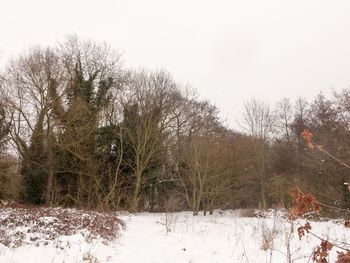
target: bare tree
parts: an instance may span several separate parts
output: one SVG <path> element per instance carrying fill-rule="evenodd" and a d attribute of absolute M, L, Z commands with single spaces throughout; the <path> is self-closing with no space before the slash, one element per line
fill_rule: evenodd
<path fill-rule="evenodd" d="M 30 161 L 34 165 L 42 168 L 47 174 L 47 183 L 45 201 L 47 205 L 50 200 L 50 194 L 52 187 L 52 181 L 54 173 L 54 166 L 52 142 L 53 131 L 55 127 L 50 93 L 53 83 L 62 83 L 62 72 L 59 63 L 59 59 L 53 50 L 48 48 L 44 50 L 38 47 L 31 50 L 26 54 L 21 56 L 17 60 L 12 60 L 6 72 L 4 100 L 8 109 L 11 113 L 13 120 L 13 126 L 10 133 L 12 141 L 23 160 Z M 27 150 L 29 146 L 31 137 L 36 129 L 36 137 L 46 145 L 45 150 L 50 157 L 43 163 L 36 161 L 28 156 L 29 152 Z"/>
<path fill-rule="evenodd" d="M 252 99 L 245 104 L 244 123 L 244 127 L 248 132 L 255 140 L 255 156 L 256 172 L 259 179 L 260 187 L 261 200 L 262 208 L 265 209 L 267 208 L 266 196 L 267 180 L 266 181 L 268 167 L 269 157 L 268 147 L 269 139 L 272 134 L 274 127 L 275 123 L 275 119 L 268 105 L 262 102 Z"/>
<path fill-rule="evenodd" d="M 276 118 L 276 127 L 281 137 L 285 138 L 285 140 L 289 143 L 291 143 L 291 126 L 293 119 L 293 109 L 292 104 L 291 104 L 289 99 L 285 98 L 282 99 L 282 100 L 276 103 L 276 107 L 274 114 Z"/>
<path fill-rule="evenodd" d="M 223 208 L 233 200 L 232 189 L 239 172 L 239 162 L 235 151 L 232 147 L 232 141 L 230 141 L 230 136 L 222 136 L 218 137 L 209 134 L 207 135 L 193 136 L 187 143 L 182 153 L 183 158 L 182 166 L 179 172 L 179 178 L 182 186 L 185 192 L 185 198 L 189 207 L 192 209 L 194 215 L 197 215 L 200 209 L 204 209 L 204 215 L 215 208 Z"/>
<path fill-rule="evenodd" d="M 139 71 L 132 73 L 129 86 L 129 93 L 124 102 L 124 118 L 123 122 L 124 136 L 124 151 L 130 151 L 129 156 L 125 155 L 124 164 L 132 170 L 132 175 L 133 193 L 129 201 L 129 210 L 134 211 L 139 210 L 140 201 L 144 201 L 145 190 L 149 192 L 149 199 L 154 193 L 154 186 L 163 176 L 165 169 L 165 163 L 167 138 L 169 134 L 172 121 L 170 115 L 173 99 L 173 94 L 177 92 L 177 86 L 166 72 L 155 72 Z M 151 204 L 153 207 L 152 201 L 148 200 Z"/>
<path fill-rule="evenodd" d="M 222 125 L 218 116 L 218 112 L 216 107 L 207 101 L 198 101 L 194 99 L 184 98 L 183 102 L 179 105 L 175 128 L 176 133 L 175 144 L 173 149 L 173 153 L 176 161 L 175 168 L 180 185 L 184 192 L 184 195 L 188 205 L 192 210 L 194 215 L 198 214 L 199 209 L 204 209 L 205 213 L 217 206 L 224 193 L 229 191 L 232 186 L 233 169 L 230 169 L 234 163 L 227 160 L 231 157 L 226 150 L 228 146 L 223 143 L 227 131 Z"/>

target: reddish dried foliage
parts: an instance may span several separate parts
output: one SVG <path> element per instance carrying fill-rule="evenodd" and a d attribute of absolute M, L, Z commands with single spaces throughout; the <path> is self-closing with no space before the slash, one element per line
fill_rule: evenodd
<path fill-rule="evenodd" d="M 301 133 L 301 135 L 308 143 L 308 147 L 312 149 L 314 149 L 314 146 L 312 142 L 312 138 L 313 136 L 311 132 L 310 134 L 310 131 L 306 129 Z"/>
<path fill-rule="evenodd" d="M 338 253 L 337 262 L 338 263 L 350 263 L 350 251 L 347 251 L 347 253 L 341 252 L 336 252 Z"/>
<path fill-rule="evenodd" d="M 303 235 L 304 237 L 305 235 L 305 230 L 308 234 L 310 229 L 311 231 L 311 226 L 309 222 L 308 222 L 303 226 L 302 226 L 297 229 L 299 238 L 300 241 Z"/>
<path fill-rule="evenodd" d="M 329 254 L 328 250 L 329 252 L 333 247 L 334 245 L 331 243 L 325 240 L 324 239 L 314 252 L 313 255 L 313 261 L 319 263 L 326 263 L 328 262 L 326 258 L 327 258 Z"/>
<path fill-rule="evenodd" d="M 308 145 L 308 146 L 310 149 L 314 149 L 315 147 L 316 146 L 318 150 L 323 151 L 325 150 L 323 149 L 322 145 L 318 145 L 314 143 L 313 143 L 312 139 L 313 135 L 309 130 L 305 129 L 301 134 L 302 137 L 307 141 Z"/>
<path fill-rule="evenodd" d="M 303 215 L 303 213 L 311 212 L 310 211 L 311 207 L 315 213 L 319 213 L 322 209 L 322 208 L 316 198 L 310 194 L 305 194 L 307 195 L 302 194 L 297 188 L 293 188 L 290 193 L 291 196 L 295 198 L 294 205 L 291 211 L 294 216 L 299 217 Z"/>

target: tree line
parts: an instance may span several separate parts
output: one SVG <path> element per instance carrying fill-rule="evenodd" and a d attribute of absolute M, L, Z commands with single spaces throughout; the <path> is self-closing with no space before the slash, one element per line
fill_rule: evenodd
<path fill-rule="evenodd" d="M 347 207 L 349 199 L 344 188 L 349 172 L 326 156 L 312 151 L 300 135 L 304 129 L 310 129 L 320 143 L 345 162 L 349 159 L 350 90 L 345 90 L 329 99 L 320 94 L 310 103 L 300 97 L 293 103 L 285 98 L 271 108 L 265 103 L 253 99 L 245 103 L 245 112 L 237 129 L 229 129 L 220 118 L 218 108 L 208 101 L 198 99 L 194 91 L 177 83 L 167 71 L 136 70 L 124 68 L 121 55 L 106 44 L 83 40 L 71 35 L 63 42 L 53 47 L 34 47 L 9 61 L 0 76 L 0 199 L 14 198 L 22 202 L 42 205 L 76 207 L 92 209 L 142 211 L 164 211 L 176 199 L 176 209 L 191 209 L 195 215 L 202 209 L 205 214 L 215 209 L 256 207 L 267 208 L 277 205 L 290 206 L 289 190 L 296 184 L 314 193 L 321 201 L 338 202 Z"/>

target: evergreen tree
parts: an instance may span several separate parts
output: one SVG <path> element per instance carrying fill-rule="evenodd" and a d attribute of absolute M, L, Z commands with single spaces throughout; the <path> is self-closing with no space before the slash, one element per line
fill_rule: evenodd
<path fill-rule="evenodd" d="M 46 155 L 44 143 L 43 130 L 43 122 L 44 112 L 42 111 L 37 122 L 34 130 L 32 134 L 29 147 L 27 148 L 26 144 L 22 141 L 23 160 L 20 172 L 23 178 L 22 182 L 23 190 L 22 197 L 24 201 L 35 204 L 42 204 L 44 201 L 45 187 L 47 179 L 47 170 L 44 165 L 46 162 Z"/>

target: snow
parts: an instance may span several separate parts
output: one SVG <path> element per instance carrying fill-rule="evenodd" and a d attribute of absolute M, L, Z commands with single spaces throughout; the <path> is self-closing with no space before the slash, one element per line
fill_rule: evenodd
<path fill-rule="evenodd" d="M 235 262 L 247 262 L 251 263 L 260 262 L 287 262 L 287 246 L 289 242 L 292 262 L 313 262 L 310 258 L 313 250 L 320 243 L 318 239 L 309 234 L 299 239 L 297 232 L 298 227 L 305 224 L 305 220 L 290 221 L 281 211 L 270 211 L 254 217 L 241 217 L 242 212 L 238 211 L 215 211 L 213 215 L 206 215 L 192 216 L 191 212 L 166 213 L 140 213 L 136 214 L 118 213 L 118 218 L 125 222 L 126 228 L 120 231 L 120 236 L 112 241 L 107 243 L 102 237 L 93 236 L 92 240 L 86 240 L 86 234 L 83 229 L 69 235 L 61 235 L 45 244 L 45 242 L 26 242 L 18 247 L 10 247 L 0 244 L 0 262 L 16 263 L 21 262 L 31 263 L 38 262 L 68 263 L 87 262 L 118 262 L 122 263 L 141 262 L 147 263 L 182 262 L 190 263 Z M 328 220 L 323 222 L 311 222 L 312 232 L 322 237 L 331 237 L 342 242 L 349 243 L 350 232 L 349 228 L 344 228 L 342 220 Z M 337 254 L 334 247 L 330 253 L 329 262 L 334 262 Z M 53 215 L 41 219 L 42 221 L 51 222 L 57 221 Z"/>

